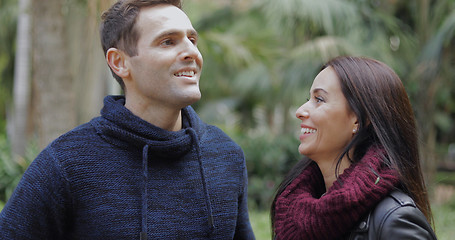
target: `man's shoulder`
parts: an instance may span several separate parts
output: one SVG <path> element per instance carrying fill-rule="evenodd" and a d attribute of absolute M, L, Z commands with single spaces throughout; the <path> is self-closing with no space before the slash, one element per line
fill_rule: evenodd
<path fill-rule="evenodd" d="M 97 134 L 96 133 L 95 129 L 91 123 L 92 122 L 86 122 L 68 131 L 60 136 L 54 140 L 51 144 L 59 144 L 68 140 L 75 141 L 79 140 L 77 139 L 82 139 L 91 138 L 93 134 Z"/>
<path fill-rule="evenodd" d="M 100 138 L 97 133 L 91 122 L 86 122 L 61 135 L 51 142 L 44 150 L 47 151 L 57 152 L 64 151 L 69 151 L 73 150 L 76 151 L 80 150 L 83 145 L 86 148 L 91 148 L 95 147 L 96 143 L 99 142 Z"/>
<path fill-rule="evenodd" d="M 204 141 L 207 143 L 218 145 L 223 144 L 227 148 L 234 148 L 238 150 L 241 150 L 240 146 L 225 132 L 218 127 L 214 125 L 211 125 L 207 124 L 206 130 L 203 136 Z"/>

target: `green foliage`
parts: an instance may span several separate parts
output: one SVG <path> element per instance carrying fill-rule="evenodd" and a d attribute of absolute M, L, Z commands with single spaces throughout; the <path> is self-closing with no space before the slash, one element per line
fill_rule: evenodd
<path fill-rule="evenodd" d="M 252 227 L 254 233 L 257 240 L 271 240 L 271 232 L 270 213 L 267 211 L 258 211 L 254 210 L 249 212 L 250 220 Z"/>
<path fill-rule="evenodd" d="M 452 208 L 445 206 L 434 207 L 433 210 L 436 224 L 435 229 L 437 236 L 439 240 L 451 240 L 455 234 L 455 227 L 454 229 L 453 224 L 455 221 L 455 210 Z"/>
<path fill-rule="evenodd" d="M 0 119 L 5 119 L 6 115 L 6 109 L 11 100 L 13 84 L 14 74 L 14 64 L 16 31 L 17 13 L 17 1 L 13 0 L 0 0 L 0 20 L 1 24 L 0 31 L 0 42 L 3 44 L 0 44 Z"/>
<path fill-rule="evenodd" d="M 4 133 L 0 133 L 0 203 L 4 203 L 8 200 L 18 183 L 27 167 L 34 158 L 38 150 L 36 146 L 32 145 L 28 147 L 25 158 L 18 157 L 14 158 L 10 150 L 10 145 Z"/>
<path fill-rule="evenodd" d="M 432 210 L 435 224 L 435 229 L 438 239 L 443 240 L 447 240 L 452 239 L 455 234 L 455 228 L 453 228 L 453 223 L 455 223 L 455 195 L 453 195 L 451 199 L 447 203 L 440 205 L 436 205 L 432 206 Z M 455 174 L 451 172 L 452 177 L 450 178 L 454 179 Z"/>
<path fill-rule="evenodd" d="M 278 186 L 281 182 L 283 177 L 300 158 L 297 150 L 298 146 L 298 140 L 287 135 L 273 136 L 266 132 L 256 133 L 248 134 L 248 137 L 244 137 L 234 138 L 244 151 L 246 160 L 249 177 L 249 185 L 248 193 L 250 206 L 254 209 L 269 209 L 276 190 Z"/>
<path fill-rule="evenodd" d="M 418 8 L 422 1 L 318 0 L 303 0 L 223 1 L 201 0 L 196 1 L 184 1 L 184 7 L 200 36 L 199 47 L 204 57 L 204 69 L 201 79 L 202 100 L 194 105 L 198 112 L 205 121 L 222 127 L 244 149 L 248 167 L 250 204 L 253 209 L 268 210 L 276 188 L 285 174 L 300 158 L 297 150 L 298 142 L 293 133 L 299 128 L 291 113 L 308 98 L 308 89 L 322 63 L 335 56 L 347 54 L 373 57 L 385 62 L 397 71 L 404 82 L 416 111 L 431 118 L 420 127 L 435 126 L 439 145 L 447 145 L 455 140 L 455 126 L 453 122 L 455 114 L 455 75 L 454 64 L 455 0 L 432 1 L 425 12 Z M 0 124 L 5 122 L 5 107 L 10 100 L 12 91 L 17 7 L 17 0 L 0 0 L 0 73 Z M 0 133 L 0 202 L 7 198 L 36 151 L 32 147 L 25 159 L 13 161 L 5 135 Z M 88 0 L 65 0 L 66 12 L 71 4 L 87 4 Z M 438 175 L 438 182 L 455 182 L 451 177 Z M 427 18 L 420 14 L 429 11 Z M 425 78 L 430 73 L 434 74 Z"/>
<path fill-rule="evenodd" d="M 437 184 L 441 184 L 450 185 L 455 187 L 455 173 L 453 172 L 444 171 L 440 171 L 436 174 L 436 178 L 435 180 Z M 454 211 L 455 209 L 455 204 L 454 206 Z"/>
<path fill-rule="evenodd" d="M 428 22 L 420 21 L 419 2 L 400 1 L 334 0 L 287 0 L 283 1 L 266 0 L 262 1 L 246 1 L 240 8 L 235 4 L 216 4 L 212 1 L 197 1 L 196 6 L 187 1 L 188 11 L 198 12 L 191 18 L 201 37 L 199 46 L 204 57 L 204 71 L 201 80 L 202 99 L 196 106 L 201 118 L 212 124 L 235 130 L 235 139 L 244 150 L 247 158 L 249 174 L 249 194 L 256 208 L 268 208 L 275 188 L 289 168 L 299 159 L 297 148 L 298 141 L 292 137 L 292 132 L 299 129 L 291 113 L 308 98 L 308 90 L 321 65 L 330 58 L 344 54 L 373 57 L 386 63 L 396 71 L 404 82 L 416 111 L 435 110 L 433 114 L 423 114 L 432 118 L 420 126 L 423 132 L 429 132 L 427 126 L 436 127 L 438 140 L 445 144 L 455 141 L 455 128 L 451 121 L 455 113 L 454 71 L 452 66 L 455 59 L 453 53 L 454 1 L 437 1 L 424 10 L 430 12 Z M 441 71 L 431 78 L 419 78 L 429 66 L 438 66 Z M 431 33 L 427 39 L 421 37 L 421 29 Z M 421 84 L 428 81 L 438 83 L 433 85 Z M 418 27 L 426 22 L 427 26 Z M 211 8 L 199 8 L 207 5 Z"/>

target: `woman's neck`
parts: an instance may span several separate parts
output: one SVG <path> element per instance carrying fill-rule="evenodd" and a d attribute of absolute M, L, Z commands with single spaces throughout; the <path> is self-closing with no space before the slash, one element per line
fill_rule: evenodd
<path fill-rule="evenodd" d="M 338 169 L 336 169 L 337 161 L 315 161 L 319 167 L 323 176 L 326 189 L 326 191 L 330 188 L 337 179 L 337 177 L 343 173 L 345 169 L 349 167 L 351 164 L 347 157 L 345 155 L 342 160 L 340 165 L 339 165 Z"/>

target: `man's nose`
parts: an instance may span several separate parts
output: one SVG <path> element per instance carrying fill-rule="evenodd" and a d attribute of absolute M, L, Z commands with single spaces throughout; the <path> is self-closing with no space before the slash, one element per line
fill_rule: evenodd
<path fill-rule="evenodd" d="M 183 60 L 195 60 L 199 58 L 200 58 L 201 55 L 199 50 L 195 44 L 189 39 L 187 37 L 184 42 L 184 49 L 182 53 L 182 56 Z"/>

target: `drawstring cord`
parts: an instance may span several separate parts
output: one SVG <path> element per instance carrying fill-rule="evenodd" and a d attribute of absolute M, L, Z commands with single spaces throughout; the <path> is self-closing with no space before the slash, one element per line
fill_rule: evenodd
<path fill-rule="evenodd" d="M 147 238 L 147 211 L 148 207 L 147 194 L 148 171 L 147 167 L 149 146 L 145 145 L 143 149 L 143 157 L 142 168 L 143 172 L 142 179 L 143 184 L 142 193 L 142 230 L 140 234 L 140 240 L 146 240 Z"/>
<path fill-rule="evenodd" d="M 201 177 L 201 179 L 205 196 L 206 203 L 208 214 L 208 220 L 209 226 L 211 231 L 215 228 L 210 199 L 208 192 L 207 184 L 201 156 L 199 144 L 197 136 L 195 130 L 191 128 L 188 128 L 187 131 L 190 134 L 194 141 L 198 160 Z"/>
<path fill-rule="evenodd" d="M 148 159 L 149 145 L 145 145 L 143 149 L 142 164 L 142 185 L 143 183 L 142 190 L 142 208 L 141 212 L 142 216 L 142 229 L 140 235 L 140 240 L 147 240 L 147 212 L 148 208 L 147 193 L 148 171 Z M 211 203 L 206 180 L 205 172 L 203 166 L 198 139 L 195 130 L 189 127 L 186 131 L 188 132 L 194 141 L 201 177 L 202 184 L 205 197 L 206 205 L 208 213 L 208 222 L 211 232 L 215 228 L 213 216 Z"/>

